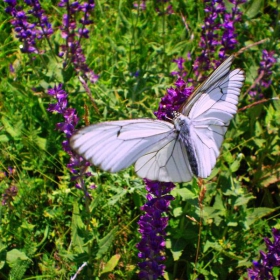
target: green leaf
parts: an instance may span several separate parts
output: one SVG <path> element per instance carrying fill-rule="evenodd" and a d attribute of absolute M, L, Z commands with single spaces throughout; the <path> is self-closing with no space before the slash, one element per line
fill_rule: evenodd
<path fill-rule="evenodd" d="M 2 122 L 4 126 L 5 131 L 9 133 L 13 138 L 16 138 L 20 136 L 21 134 L 21 130 L 23 126 L 23 125 L 22 121 L 18 121 L 18 123 L 12 125 L 8 119 L 3 116 L 1 119 Z"/>
<path fill-rule="evenodd" d="M 254 141 L 257 147 L 260 148 L 264 147 L 264 145 L 267 141 L 264 139 L 254 139 Z"/>
<path fill-rule="evenodd" d="M 176 188 L 172 190 L 171 194 L 174 196 L 175 196 L 179 195 L 182 199 L 184 201 L 193 199 L 197 197 L 197 195 L 192 192 L 192 191 L 187 188 Z"/>
<path fill-rule="evenodd" d="M 244 155 L 240 153 L 240 155 L 239 153 L 235 160 L 230 166 L 230 168 L 231 172 L 235 172 L 239 169 L 240 165 L 241 162 L 244 157 Z"/>
<path fill-rule="evenodd" d="M 211 222 L 212 218 L 217 226 L 221 223 L 222 219 L 223 216 L 224 218 L 226 214 L 226 210 L 224 207 L 223 202 L 220 195 L 218 194 L 217 193 L 213 207 L 207 206 L 209 207 L 204 207 L 204 209 L 203 214 L 205 219 L 210 220 L 207 222 Z"/>
<path fill-rule="evenodd" d="M 237 206 L 247 205 L 250 200 L 251 200 L 256 198 L 252 195 L 250 194 L 245 194 L 243 195 L 238 197 L 234 203 L 235 208 Z"/>
<path fill-rule="evenodd" d="M 170 242 L 171 248 L 170 248 L 174 261 L 180 260 L 179 259 L 183 252 L 187 244 L 186 240 L 184 238 L 180 238 L 175 240 L 170 240 Z"/>
<path fill-rule="evenodd" d="M 222 250 L 222 246 L 217 242 L 212 242 L 208 240 L 207 240 L 203 248 L 203 252 L 206 253 L 210 248 L 210 250 L 214 249 L 218 251 L 221 251 Z"/>
<path fill-rule="evenodd" d="M 73 211 L 71 227 L 71 235 L 72 239 L 71 246 L 75 252 L 79 253 L 83 253 L 87 250 L 86 249 L 84 246 L 84 237 L 82 237 L 82 234 L 81 229 L 84 229 L 85 227 L 80 215 L 79 206 L 77 202 L 75 201 L 73 205 Z"/>
<path fill-rule="evenodd" d="M 39 148 L 43 150 L 46 150 L 47 143 L 47 139 L 37 136 L 36 139 L 36 143 Z"/>
<path fill-rule="evenodd" d="M 11 267 L 16 264 L 17 261 L 20 260 L 24 260 L 22 261 L 29 260 L 30 260 L 25 253 L 20 251 L 16 249 L 12 249 L 11 251 L 7 252 L 7 261 Z"/>
<path fill-rule="evenodd" d="M 122 200 L 123 197 L 125 197 L 128 191 L 129 190 L 122 188 L 124 189 L 120 189 L 116 195 L 112 196 L 108 204 L 109 205 L 113 205 L 117 204 L 120 200 Z"/>
<path fill-rule="evenodd" d="M 280 267 L 273 267 L 272 269 L 272 273 L 275 279 L 279 279 L 280 273 Z"/>
<path fill-rule="evenodd" d="M 7 247 L 3 245 L 3 244 L 0 239 L 0 268 L 1 270 L 4 266 L 6 262 L 6 253 L 7 255 L 6 249 Z"/>
<path fill-rule="evenodd" d="M 246 210 L 247 214 L 247 219 L 246 221 L 248 225 L 249 226 L 253 224 L 257 221 L 266 216 L 271 214 L 277 210 L 280 209 L 280 207 L 274 208 L 270 208 L 260 207 L 258 208 L 250 208 Z"/>
<path fill-rule="evenodd" d="M 5 135 L 0 135 L 0 142 L 8 142 L 9 140 L 9 138 Z"/>
<path fill-rule="evenodd" d="M 182 215 L 183 211 L 182 207 L 177 207 L 173 209 L 173 213 L 174 217 L 178 217 Z"/>
<path fill-rule="evenodd" d="M 119 254 L 115 254 L 117 255 L 113 255 L 110 259 L 105 265 L 104 269 L 101 271 L 100 275 L 113 271 L 114 269 L 117 265 L 121 257 L 121 255 Z"/>
<path fill-rule="evenodd" d="M 262 135 L 263 133 L 263 129 L 259 121 L 256 121 L 255 124 L 255 136 L 259 136 L 258 137 Z"/>
<path fill-rule="evenodd" d="M 259 14 L 258 13 L 262 12 L 263 8 L 263 0 L 255 0 L 251 2 L 251 6 L 249 8 L 246 13 L 247 17 L 250 19 L 254 18 L 254 17 Z"/>
<path fill-rule="evenodd" d="M 112 229 L 105 237 L 97 241 L 99 248 L 96 257 L 97 259 L 101 259 L 103 256 L 108 250 L 112 244 L 115 238 L 116 234 L 118 230 L 118 227 L 116 227 Z"/>
<path fill-rule="evenodd" d="M 234 158 L 230 151 L 226 150 L 228 151 L 223 150 L 223 152 L 222 156 L 227 163 L 230 164 L 233 162 L 234 162 Z"/>

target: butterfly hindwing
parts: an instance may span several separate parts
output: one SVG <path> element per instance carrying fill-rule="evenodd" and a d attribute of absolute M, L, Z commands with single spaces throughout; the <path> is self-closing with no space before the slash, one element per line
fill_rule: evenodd
<path fill-rule="evenodd" d="M 144 155 L 137 160 L 135 166 L 135 170 L 138 175 L 143 178 L 147 178 L 151 180 L 166 182 L 186 182 L 191 180 L 193 176 L 186 151 L 186 149 L 182 142 L 179 141 L 177 137 L 174 137 L 169 139 L 160 149 L 155 149 Z"/>
<path fill-rule="evenodd" d="M 179 111 L 184 115 L 188 115 L 192 107 L 200 97 L 201 94 L 211 91 L 211 89 L 216 88 L 217 84 L 222 78 L 227 76 L 230 72 L 230 68 L 232 63 L 234 59 L 233 55 L 229 57 L 215 70 L 213 72 L 205 81 L 200 84 L 186 101 L 181 107 Z"/>

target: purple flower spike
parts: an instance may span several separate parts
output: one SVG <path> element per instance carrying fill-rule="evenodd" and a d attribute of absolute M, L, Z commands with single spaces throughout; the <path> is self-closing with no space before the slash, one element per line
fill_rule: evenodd
<path fill-rule="evenodd" d="M 274 56 L 274 52 L 272 51 L 263 50 L 262 60 L 260 63 L 260 67 L 258 71 L 259 74 L 264 73 L 261 81 L 260 84 L 262 87 L 267 88 L 269 87 L 272 81 L 271 82 L 271 77 L 272 73 L 271 69 L 276 62 L 277 61 L 275 57 Z"/>
<path fill-rule="evenodd" d="M 262 251 L 260 251 L 260 261 L 253 261 L 253 267 L 252 269 L 248 269 L 248 276 L 249 276 L 251 280 L 262 280 L 264 279 L 271 280 L 275 279 L 272 273 L 273 266 L 274 267 L 279 267 L 280 265 L 280 231 L 274 228 L 273 227 L 272 232 L 274 240 L 272 242 L 269 238 L 264 238 L 266 245 L 268 253 L 266 253 Z"/>
<path fill-rule="evenodd" d="M 275 57 L 274 56 L 274 52 L 272 51 L 263 50 L 262 55 L 262 59 L 260 63 L 260 66 L 258 70 L 258 76 L 255 82 L 251 88 L 250 89 L 249 93 L 251 97 L 255 98 L 259 98 L 259 99 L 263 97 L 263 89 L 267 88 L 271 85 L 272 81 L 271 78 L 272 72 L 272 68 L 276 62 L 277 61 Z"/>
<path fill-rule="evenodd" d="M 201 55 L 195 60 L 193 67 L 195 74 L 198 78 L 199 81 L 205 78 L 201 76 L 201 73 L 207 71 L 216 67 L 215 63 L 213 64 L 209 63 L 211 58 L 215 52 L 217 47 L 221 43 L 217 32 L 221 29 L 222 25 L 220 21 L 218 16 L 224 14 L 225 10 L 225 6 L 222 0 L 205 0 L 205 8 L 204 10 L 206 14 L 203 27 L 202 25 L 201 39 L 199 45 L 202 51 Z"/>
<path fill-rule="evenodd" d="M 72 181 L 81 179 L 81 176 L 85 175 L 90 178 L 91 173 L 85 172 L 86 168 L 91 164 L 86 161 L 81 157 L 73 153 L 70 147 L 69 141 L 70 137 L 74 134 L 76 125 L 77 125 L 79 120 L 76 113 L 76 110 L 72 108 L 68 108 L 68 100 L 67 102 L 68 95 L 63 89 L 62 84 L 57 85 L 52 88 L 48 90 L 48 94 L 57 99 L 57 103 L 49 105 L 48 111 L 61 114 L 64 118 L 64 122 L 58 123 L 56 126 L 56 128 L 65 134 L 66 138 L 62 144 L 63 150 L 70 155 L 70 162 L 67 166 L 72 173 L 76 175 L 71 178 Z M 85 190 L 85 195 L 87 192 Z M 82 172 L 79 171 L 82 170 Z"/>
<path fill-rule="evenodd" d="M 163 275 L 165 267 L 162 263 L 166 258 L 162 255 L 165 247 L 165 229 L 168 223 L 168 218 L 161 215 L 168 211 L 171 200 L 175 199 L 168 193 L 175 187 L 173 183 L 167 183 L 155 182 L 145 179 L 147 193 L 147 203 L 140 209 L 146 212 L 146 214 L 140 217 L 139 223 L 139 231 L 142 235 L 142 239 L 137 245 L 139 252 L 138 256 L 144 261 L 138 264 L 140 269 L 139 278 L 142 279 L 154 279 L 154 280 Z"/>
<path fill-rule="evenodd" d="M 147 193 L 147 203 L 140 209 L 147 213 L 139 218 L 139 231 L 142 235 L 142 239 L 137 245 L 139 252 L 138 257 L 144 260 L 138 264 L 140 269 L 139 278 L 148 280 L 157 279 L 164 274 L 165 266 L 161 263 L 166 259 L 163 255 L 165 247 L 165 229 L 168 224 L 168 217 L 162 217 L 162 214 L 167 212 L 171 201 L 175 198 L 169 192 L 176 186 L 172 183 L 168 183 L 156 182 L 145 179 Z M 172 112 L 177 111 L 193 90 L 193 87 L 188 87 L 182 76 L 187 74 L 186 73 L 183 66 L 184 60 L 182 57 L 174 60 L 177 64 L 179 71 L 175 74 L 179 77 L 175 83 L 176 88 L 171 88 L 167 89 L 167 94 L 162 98 L 157 112 L 154 112 L 158 119 L 165 120 L 173 118 Z"/>
<path fill-rule="evenodd" d="M 44 10 L 42 9 L 40 4 L 38 0 L 25 0 L 25 3 L 31 7 L 27 14 L 23 11 L 21 7 L 17 6 L 17 2 L 15 1 L 3 0 L 9 5 L 5 11 L 10 14 L 14 18 L 11 22 L 17 35 L 15 36 L 24 44 L 21 47 L 21 51 L 24 53 L 38 53 L 36 45 L 36 40 L 40 40 L 44 37 L 48 38 L 47 37 L 54 33 L 51 25 L 48 20 L 47 16 L 44 14 Z M 30 22 L 32 18 L 28 15 L 34 15 L 32 16 L 36 19 L 34 22 Z"/>
<path fill-rule="evenodd" d="M 203 81 L 206 77 L 201 74 L 207 71 L 212 70 L 216 68 L 220 65 L 221 60 L 214 60 L 213 58 L 219 46 L 221 46 L 219 53 L 219 58 L 225 58 L 226 53 L 231 50 L 232 51 L 238 42 L 236 38 L 237 36 L 234 25 L 241 20 L 242 13 L 239 10 L 238 5 L 244 3 L 244 0 L 230 0 L 230 2 L 235 5 L 232 9 L 231 13 L 226 13 L 225 5 L 223 0 L 204 0 L 205 4 L 205 8 L 204 10 L 206 15 L 205 17 L 204 24 L 202 27 L 201 37 L 199 45 L 201 49 L 201 55 L 197 57 L 193 65 L 193 68 L 198 81 Z M 221 31 L 223 32 L 221 37 Z"/>
<path fill-rule="evenodd" d="M 223 47 L 220 49 L 219 53 L 219 57 L 223 59 L 227 57 L 225 56 L 227 52 L 234 49 L 238 42 L 236 38 L 237 38 L 237 34 L 235 32 L 235 25 L 236 23 L 241 21 L 242 15 L 242 13 L 239 8 L 238 5 L 245 3 L 248 0 L 230 0 L 228 1 L 234 5 L 232 9 L 232 13 L 226 13 L 224 16 L 224 25 L 223 23 L 224 32 L 222 38 L 221 43 Z"/>
<path fill-rule="evenodd" d="M 62 50 L 59 55 L 61 57 L 65 56 L 70 58 L 70 60 L 73 65 L 76 72 L 80 75 L 87 81 L 89 80 L 92 83 L 96 83 L 99 77 L 99 76 L 94 73 L 94 71 L 89 68 L 86 62 L 86 59 L 81 46 L 81 39 L 89 39 L 89 29 L 86 27 L 94 22 L 90 18 L 90 14 L 94 8 L 95 5 L 93 0 L 89 0 L 86 2 L 80 4 L 77 0 L 69 5 L 67 0 L 61 0 L 58 6 L 67 8 L 67 14 L 64 14 L 61 29 L 62 38 L 66 40 L 65 44 L 61 45 Z M 77 24 L 76 19 L 80 16 L 82 17 Z"/>

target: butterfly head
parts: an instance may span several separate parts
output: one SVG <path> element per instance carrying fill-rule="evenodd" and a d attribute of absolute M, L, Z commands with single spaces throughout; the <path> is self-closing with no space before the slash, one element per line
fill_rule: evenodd
<path fill-rule="evenodd" d="M 185 117 L 180 113 L 176 111 L 172 111 L 174 112 L 172 113 L 173 117 L 172 121 L 177 131 L 181 131 L 180 130 L 183 125 L 185 121 L 184 119 L 187 117 Z"/>
<path fill-rule="evenodd" d="M 173 111 L 172 113 L 173 119 L 173 123 L 174 121 L 174 120 L 178 118 L 178 117 L 182 114 L 176 111 Z"/>

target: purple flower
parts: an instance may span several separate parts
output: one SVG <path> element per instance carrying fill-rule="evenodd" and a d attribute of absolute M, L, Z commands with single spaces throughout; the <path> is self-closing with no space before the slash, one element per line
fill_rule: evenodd
<path fill-rule="evenodd" d="M 141 10 L 146 10 L 146 0 L 143 0 L 138 3 L 138 1 L 133 2 L 133 7 Z"/>
<path fill-rule="evenodd" d="M 8 208 L 12 208 L 12 204 L 11 204 L 13 200 L 13 198 L 17 195 L 18 191 L 18 188 L 16 186 L 12 185 L 10 187 L 6 189 L 4 193 L 2 195 L 2 205 L 5 206 L 3 205 L 10 207 Z"/>
<path fill-rule="evenodd" d="M 2 204 L 3 206 L 7 206 L 11 209 L 13 207 L 12 204 L 13 201 L 18 192 L 18 188 L 14 185 L 14 177 L 16 174 L 16 169 L 11 167 L 8 167 L 6 171 L 0 171 L 0 180 L 6 180 L 9 186 L 4 192 L 2 195 Z"/>
<path fill-rule="evenodd" d="M 176 63 L 179 70 L 179 71 L 170 72 L 172 73 L 170 74 L 174 76 L 177 75 L 182 77 L 186 76 L 187 73 L 183 71 L 184 69 L 183 63 L 186 62 L 184 61 L 186 60 L 181 57 L 177 58 L 179 59 L 175 59 L 172 61 Z"/>
<path fill-rule="evenodd" d="M 219 57 L 221 58 L 225 58 L 227 52 L 234 49 L 238 42 L 236 38 L 238 36 L 235 32 L 235 25 L 236 23 L 241 21 L 242 16 L 242 12 L 240 10 L 238 6 L 239 5 L 246 2 L 248 0 L 230 0 L 229 2 L 233 4 L 234 6 L 232 9 L 232 13 L 225 13 L 224 18 L 224 22 L 223 26 L 224 30 L 222 37 L 221 43 L 223 47 L 220 49 L 219 53 Z"/>
<path fill-rule="evenodd" d="M 76 113 L 76 110 L 72 108 L 68 108 L 68 103 L 67 99 L 68 95 L 63 89 L 61 84 L 48 90 L 48 94 L 57 99 L 57 103 L 49 105 L 48 111 L 61 114 L 64 118 L 64 122 L 61 122 L 56 125 L 56 128 L 65 134 L 66 140 L 63 141 L 62 146 L 65 152 L 67 152 L 70 156 L 70 162 L 67 166 L 74 175 L 71 180 L 80 180 L 83 175 L 90 176 L 92 175 L 89 173 L 85 173 L 85 171 L 90 164 L 90 163 L 86 161 L 81 157 L 73 153 L 70 147 L 69 140 L 75 131 L 75 128 L 79 120 Z M 83 182 L 79 184 L 83 185 Z"/>
<path fill-rule="evenodd" d="M 273 267 L 279 267 L 280 265 L 280 231 L 274 228 L 273 227 L 272 232 L 274 240 L 272 242 L 269 238 L 264 238 L 268 252 L 266 253 L 262 251 L 260 251 L 260 261 L 253 261 L 253 267 L 252 269 L 248 269 L 248 276 L 249 276 L 251 280 L 260 280 L 264 279 L 271 280 L 275 279 L 272 272 Z"/>
<path fill-rule="evenodd" d="M 162 98 L 159 106 L 158 111 L 154 112 L 155 116 L 159 119 L 164 120 L 172 119 L 173 117 L 173 113 L 174 111 L 178 111 L 180 107 L 186 100 L 189 97 L 193 90 L 193 87 L 187 87 L 187 83 L 179 76 L 179 77 L 175 83 L 176 88 L 175 89 L 171 87 L 167 89 L 167 94 Z"/>
<path fill-rule="evenodd" d="M 21 47 L 21 51 L 24 53 L 38 53 L 38 50 L 36 46 L 36 40 L 42 39 L 44 35 L 46 38 L 53 33 L 53 30 L 38 0 L 25 0 L 25 3 L 32 8 L 28 11 L 28 15 L 23 11 L 21 7 L 17 6 L 17 2 L 15 1 L 3 0 L 9 5 L 6 9 L 6 12 L 13 16 L 13 20 L 11 22 L 17 35 L 15 36 L 24 44 Z M 36 20 L 33 22 L 31 22 L 32 17 L 29 16 L 32 15 Z"/>
<path fill-rule="evenodd" d="M 137 245 L 139 252 L 138 256 L 144 261 L 138 264 L 140 269 L 139 278 L 142 279 L 156 279 L 163 275 L 165 267 L 162 263 L 165 259 L 162 255 L 165 248 L 165 229 L 168 224 L 168 217 L 162 217 L 162 214 L 167 212 L 170 204 L 170 201 L 174 199 L 169 193 L 175 187 L 173 183 L 169 183 L 155 182 L 145 179 L 147 193 L 147 202 L 141 209 L 147 213 L 139 218 L 139 231 L 142 236 L 141 240 Z M 173 112 L 177 111 L 193 90 L 193 88 L 188 86 L 181 76 L 186 74 L 183 66 L 184 58 L 178 58 L 173 61 L 176 62 L 179 69 L 177 81 L 175 83 L 176 88 L 171 88 L 167 89 L 167 94 L 162 98 L 157 112 L 154 112 L 158 119 L 167 120 L 173 118 Z"/>
<path fill-rule="evenodd" d="M 165 267 L 162 263 L 165 259 L 165 258 L 162 254 L 165 247 L 165 229 L 168 224 L 168 217 L 162 217 L 162 213 L 167 213 L 171 200 L 175 199 L 168 193 L 175 187 L 173 183 L 167 183 L 155 182 L 145 179 L 147 193 L 147 203 L 140 209 L 146 212 L 145 215 L 141 216 L 139 222 L 139 231 L 142 236 L 141 241 L 137 245 L 139 252 L 138 256 L 144 261 L 138 264 L 140 269 L 139 278 L 142 279 L 156 279 L 163 275 Z"/>
<path fill-rule="evenodd" d="M 260 63 L 260 66 L 258 70 L 258 76 L 251 88 L 250 87 L 249 92 L 250 96 L 256 98 L 256 97 L 261 98 L 263 97 L 263 89 L 267 88 L 271 85 L 272 79 L 271 81 L 272 70 L 271 70 L 277 60 L 274 56 L 274 52 L 272 51 L 263 50 L 262 55 L 262 59 Z"/>
<path fill-rule="evenodd" d="M 201 49 L 201 53 L 194 62 L 193 67 L 197 81 L 203 81 L 206 77 L 201 75 L 206 71 L 212 70 L 216 68 L 220 65 L 221 60 L 214 60 L 213 57 L 217 50 L 219 45 L 223 47 L 220 48 L 219 55 L 220 58 L 225 58 L 226 53 L 230 50 L 233 50 L 237 42 L 236 36 L 234 24 L 241 20 L 241 16 L 242 14 L 239 10 L 238 5 L 245 2 L 242 0 L 231 0 L 230 2 L 235 5 L 232 9 L 231 13 L 226 13 L 226 9 L 223 0 L 204 0 L 205 4 L 205 8 L 204 10 L 206 14 L 203 27 L 202 28 L 201 37 L 199 45 Z"/>
<path fill-rule="evenodd" d="M 58 6 L 67 8 L 67 14 L 64 14 L 63 17 L 62 25 L 60 28 L 63 39 L 67 42 L 61 46 L 62 52 L 58 55 L 61 57 L 65 56 L 67 58 L 73 63 L 74 68 L 78 74 L 82 76 L 86 81 L 93 83 L 97 82 L 99 76 L 94 73 L 95 72 L 88 67 L 81 45 L 82 38 L 87 39 L 89 38 L 89 29 L 86 27 L 94 22 L 90 18 L 90 14 L 94 8 L 95 5 L 93 0 L 88 0 L 88 2 L 80 3 L 76 1 L 70 4 L 68 0 L 61 0 Z M 77 18 L 80 18 L 79 23 L 77 23 Z M 68 64 L 65 62 L 65 66 Z"/>
<path fill-rule="evenodd" d="M 216 68 L 216 64 L 214 60 L 211 64 L 211 58 L 215 52 L 217 47 L 220 43 L 218 31 L 221 29 L 222 25 L 220 20 L 219 15 L 222 15 L 225 11 L 225 6 L 222 0 L 205 0 L 205 8 L 204 10 L 206 14 L 203 27 L 202 25 L 201 39 L 199 45 L 202 51 L 200 56 L 196 59 L 193 65 L 193 68 L 198 81 L 202 81 L 205 77 L 201 76 L 201 72 L 202 73 L 211 69 Z"/>
<path fill-rule="evenodd" d="M 260 63 L 260 67 L 258 71 L 258 73 L 259 75 L 263 73 L 263 77 L 260 83 L 261 86 L 265 88 L 268 88 L 271 84 L 272 67 L 273 67 L 277 60 L 276 59 L 274 56 L 274 52 L 272 51 L 263 50 L 262 60 Z"/>
<path fill-rule="evenodd" d="M 44 36 L 42 35 L 48 36 L 54 33 L 50 23 L 49 22 L 47 16 L 43 13 L 45 13 L 40 4 L 38 0 L 25 0 L 25 3 L 31 7 L 31 8 L 28 12 L 28 13 L 33 15 L 38 20 L 37 25 L 41 27 L 41 29 L 38 29 L 37 36 L 38 39 L 40 39 Z"/>
<path fill-rule="evenodd" d="M 171 4 L 170 4 L 170 0 L 158 0 L 156 1 L 158 4 L 155 9 L 158 13 L 159 16 L 174 14 L 173 8 Z M 167 6 L 163 4 L 168 3 L 169 3 L 169 5 Z"/>
<path fill-rule="evenodd" d="M 69 108 L 67 108 L 68 104 L 67 98 L 68 96 L 66 92 L 62 89 L 62 84 L 57 85 L 59 86 L 53 86 L 55 87 L 48 90 L 48 94 L 56 98 L 57 102 L 57 103 L 49 105 L 48 111 L 57 113 L 62 114 L 65 120 L 64 122 L 60 123 L 57 124 L 57 129 L 65 133 L 67 138 L 70 138 L 74 132 L 75 126 L 77 125 L 78 121 L 78 117 L 77 117 L 75 109 Z"/>
<path fill-rule="evenodd" d="M 179 59 L 174 59 L 173 62 L 176 62 L 179 70 L 182 71 L 184 67 L 183 68 L 183 64 L 185 61 L 186 60 L 181 57 L 177 58 Z"/>

